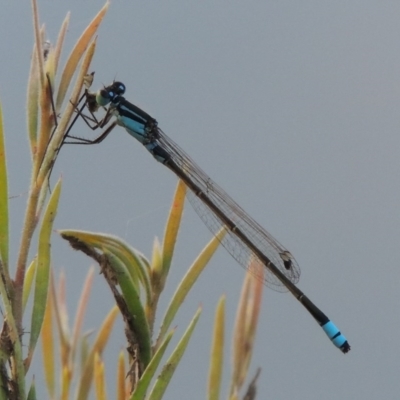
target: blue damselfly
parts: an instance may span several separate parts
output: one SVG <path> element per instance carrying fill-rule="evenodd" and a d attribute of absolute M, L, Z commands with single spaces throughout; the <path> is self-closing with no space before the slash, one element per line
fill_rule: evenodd
<path fill-rule="evenodd" d="M 188 198 L 192 205 L 200 217 L 214 235 L 224 225 L 228 233 L 221 242 L 228 251 L 243 267 L 247 268 L 250 257 L 256 257 L 265 267 L 264 283 L 275 290 L 280 291 L 289 290 L 316 320 L 333 343 L 345 354 L 350 350 L 350 345 L 335 325 L 296 285 L 300 276 L 300 270 L 296 261 L 288 250 L 283 246 L 253 219 L 193 162 L 189 156 L 160 129 L 156 120 L 139 108 L 125 99 L 125 85 L 120 82 L 115 82 L 96 93 L 86 91 L 82 99 L 84 103 L 77 111 L 76 119 L 81 115 L 91 129 L 105 128 L 104 132 L 95 139 L 91 140 L 69 135 L 67 136 L 75 141 L 66 143 L 93 144 L 103 141 L 116 125 L 122 126 L 150 152 L 154 158 L 174 172 L 189 187 Z M 98 121 L 93 113 L 99 108 L 104 108 L 106 112 L 105 117 Z M 90 112 L 91 116 L 82 114 L 85 108 Z"/>

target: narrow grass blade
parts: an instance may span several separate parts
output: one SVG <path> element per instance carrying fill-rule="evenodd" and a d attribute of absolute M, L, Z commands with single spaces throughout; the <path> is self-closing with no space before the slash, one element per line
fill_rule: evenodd
<path fill-rule="evenodd" d="M 195 314 L 186 331 L 179 342 L 175 349 L 169 358 L 166 362 L 154 385 L 153 389 L 148 397 L 149 400 L 160 400 L 163 396 L 179 363 L 185 351 L 191 336 L 199 318 L 201 313 L 201 308 L 199 308 Z"/>
<path fill-rule="evenodd" d="M 52 274 L 50 284 L 50 289 L 52 293 L 54 313 L 54 319 L 58 331 L 59 341 L 59 350 L 61 361 L 61 365 L 63 369 L 65 366 L 69 366 L 69 358 L 71 345 L 70 344 L 70 337 L 68 325 L 68 316 L 66 304 L 65 293 L 65 277 L 63 273 L 61 273 L 57 289 L 56 289 L 54 280 Z"/>
<path fill-rule="evenodd" d="M 120 351 L 118 359 L 117 372 L 117 399 L 115 400 L 126 400 L 126 386 L 125 382 L 126 378 L 125 361 L 124 351 Z"/>
<path fill-rule="evenodd" d="M 37 270 L 35 284 L 35 293 L 31 321 L 30 340 L 28 352 L 28 356 L 25 362 L 25 365 L 28 370 L 42 326 L 46 305 L 49 284 L 50 266 L 50 247 L 51 249 L 50 240 L 53 224 L 56 214 L 59 199 L 61 191 L 61 180 L 59 180 L 56 185 L 50 199 L 44 215 L 39 235 L 38 255 Z"/>
<path fill-rule="evenodd" d="M 156 347 L 167 331 L 171 324 L 173 319 L 178 311 L 185 298 L 202 272 L 205 268 L 217 249 L 221 241 L 227 232 L 225 228 L 222 228 L 203 250 L 189 269 L 179 285 L 172 299 L 171 300 L 161 324 L 160 332 L 158 338 Z"/>
<path fill-rule="evenodd" d="M 54 50 L 54 56 L 55 72 L 57 72 L 60 57 L 62 48 L 67 30 L 69 25 L 70 15 L 70 13 L 67 13 L 67 15 L 62 24 L 61 27 Z"/>
<path fill-rule="evenodd" d="M 79 364 L 80 370 L 84 370 L 85 366 L 89 359 L 90 349 L 90 345 L 88 340 L 90 335 L 91 335 L 91 332 L 87 332 L 89 333 L 85 333 L 81 339 L 80 348 L 80 353 Z"/>
<path fill-rule="evenodd" d="M 249 268 L 246 274 L 243 286 L 237 313 L 233 339 L 233 351 L 232 349 L 233 358 L 232 362 L 233 368 L 230 393 L 239 393 L 246 379 L 250 363 L 255 342 L 256 331 L 262 302 L 262 294 L 264 286 L 261 278 L 264 273 L 264 266 L 253 257 L 249 262 Z"/>
<path fill-rule="evenodd" d="M 105 370 L 104 363 L 101 359 L 99 353 L 95 353 L 94 366 L 94 377 L 95 385 L 96 399 L 99 400 L 105 400 L 107 399 L 105 381 L 106 383 L 105 374 Z"/>
<path fill-rule="evenodd" d="M 33 156 L 36 152 L 38 129 L 38 121 L 39 99 L 39 81 L 37 55 L 36 47 L 34 47 L 32 55 L 31 64 L 29 75 L 28 83 L 27 98 L 27 112 L 28 130 L 28 134 L 30 145 L 31 155 Z"/>
<path fill-rule="evenodd" d="M 89 300 L 89 296 L 93 281 L 94 275 L 94 267 L 91 267 L 88 272 L 81 294 L 75 318 L 75 321 L 72 336 L 71 345 L 71 349 L 70 358 L 72 362 L 75 360 L 75 356 L 78 345 L 80 335 L 84 317 L 87 306 Z"/>
<path fill-rule="evenodd" d="M 171 331 L 165 338 L 151 360 L 140 379 L 136 387 L 135 391 L 130 398 L 130 400 L 140 400 L 144 399 L 152 379 L 153 379 L 159 365 L 167 347 L 175 331 Z"/>
<path fill-rule="evenodd" d="M 94 359 L 96 353 L 102 354 L 103 351 L 108 341 L 113 326 L 116 318 L 119 313 L 118 307 L 114 307 L 106 318 L 97 336 L 94 344 L 85 364 L 82 374 L 81 374 L 76 397 L 77 400 L 86 400 L 89 394 L 93 378 L 94 370 Z"/>
<path fill-rule="evenodd" d="M 33 279 L 35 275 L 37 264 L 37 258 L 35 257 L 30 264 L 26 271 L 23 290 L 23 310 L 25 310 L 26 304 L 29 298 L 29 296 L 31 292 L 31 290 Z"/>
<path fill-rule="evenodd" d="M 43 363 L 45 378 L 45 380 L 49 395 L 49 398 L 54 398 L 55 394 L 55 374 L 56 370 L 54 356 L 55 358 L 54 348 L 53 325 L 53 297 L 51 291 L 49 291 L 43 322 L 41 333 L 42 350 L 43 358 Z"/>
<path fill-rule="evenodd" d="M 38 67 L 39 75 L 39 79 L 40 85 L 38 86 L 42 86 L 45 79 L 44 74 L 44 61 L 42 43 L 43 32 L 40 27 L 38 7 L 36 0 L 32 0 L 31 4 L 32 4 L 33 23 L 35 42 L 35 47 L 37 55 L 37 60 L 39 68 Z"/>
<path fill-rule="evenodd" d="M 64 367 L 63 369 L 62 367 L 61 382 L 62 380 L 61 389 L 60 400 L 68 400 L 69 398 L 69 394 L 71 386 L 72 377 L 72 373 L 68 367 Z"/>
<path fill-rule="evenodd" d="M 81 36 L 78 40 L 68 59 L 62 74 L 56 101 L 56 109 L 60 108 L 62 104 L 64 99 L 71 80 L 79 62 L 89 43 L 92 39 L 96 32 L 101 22 L 107 11 L 109 4 L 108 0 L 103 7 L 90 23 Z"/>
<path fill-rule="evenodd" d="M 170 267 L 177 237 L 183 212 L 186 190 L 186 186 L 183 181 L 179 180 L 175 193 L 172 206 L 170 212 L 168 219 L 164 236 L 163 249 L 163 265 L 164 275 L 166 275 Z"/>
<path fill-rule="evenodd" d="M 213 338 L 211 353 L 210 367 L 208 385 L 208 400 L 218 400 L 220 396 L 220 390 L 222 377 L 223 367 L 224 340 L 225 338 L 225 295 L 220 300 L 217 307 L 215 318 Z"/>
<path fill-rule="evenodd" d="M 36 181 L 36 185 L 42 186 L 45 181 L 47 182 L 47 178 L 49 171 L 55 160 L 58 154 L 59 148 L 62 142 L 70 120 L 74 112 L 74 104 L 76 104 L 82 88 L 84 78 L 87 74 L 88 69 L 96 48 L 95 42 L 91 42 L 84 56 L 81 66 L 78 72 L 77 78 L 71 94 L 70 101 L 65 108 L 65 110 L 62 114 L 57 127 L 53 133 L 50 143 L 45 142 L 45 150 L 43 161 L 37 164 L 40 168 Z M 39 143 L 38 148 L 41 147 Z"/>
<path fill-rule="evenodd" d="M 36 394 L 35 381 L 33 380 L 31 384 L 31 386 L 28 393 L 27 400 L 35 400 L 37 399 Z"/>
<path fill-rule="evenodd" d="M 160 243 L 157 237 L 156 237 L 153 243 L 151 262 L 151 274 L 152 286 L 157 293 L 161 293 L 164 287 L 167 276 L 167 274 L 164 274 L 163 267 L 163 255 L 160 247 Z"/>

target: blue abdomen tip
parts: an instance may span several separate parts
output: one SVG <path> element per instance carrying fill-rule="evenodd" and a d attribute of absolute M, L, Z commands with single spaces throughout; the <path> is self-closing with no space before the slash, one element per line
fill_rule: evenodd
<path fill-rule="evenodd" d="M 327 335 L 336 347 L 337 347 L 342 350 L 343 353 L 347 353 L 350 349 L 350 345 L 348 343 L 346 338 L 340 331 L 332 321 L 328 321 L 327 323 L 322 326 L 322 328 Z"/>

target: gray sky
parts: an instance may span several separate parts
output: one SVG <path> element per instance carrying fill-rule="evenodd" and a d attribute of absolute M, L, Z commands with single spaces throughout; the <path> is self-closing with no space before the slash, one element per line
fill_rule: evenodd
<path fill-rule="evenodd" d="M 397 183 L 400 169 L 400 73 L 400 2 L 349 1 L 221 2 L 138 2 L 114 0 L 99 32 L 97 52 L 92 67 L 96 72 L 95 89 L 117 78 L 127 85 L 126 97 L 158 119 L 160 127 L 176 142 L 251 215 L 292 252 L 302 268 L 301 289 L 339 326 L 353 347 L 345 357 L 329 341 L 309 315 L 292 296 L 265 291 L 252 372 L 260 365 L 259 399 L 355 399 L 397 398 L 399 391 L 399 287 L 400 189 Z M 102 145 L 89 147 L 71 146 L 64 148 L 53 173 L 53 182 L 63 174 L 63 191 L 55 227 L 100 231 L 118 235 L 149 256 L 154 235 L 161 237 L 177 179 L 122 130 L 117 128 Z M 0 15 L 1 51 L 0 94 L 4 112 L 11 195 L 27 191 L 31 171 L 25 120 L 25 95 L 33 37 L 29 3 L 4 1 Z M 182 334 L 200 301 L 204 311 L 192 340 L 165 398 L 204 399 L 206 384 L 212 323 L 218 297 L 225 292 L 228 304 L 227 333 L 231 330 L 244 271 L 221 248 L 183 307 L 177 319 L 177 338 Z M 67 10 L 73 12 L 65 49 L 69 49 L 104 1 L 82 1 L 39 1 L 41 18 L 53 43 Z M 168 300 L 186 268 L 211 236 L 188 205 L 164 302 Z M 53 238 L 53 268 L 66 270 L 70 311 L 74 309 L 90 260 L 72 250 L 55 234 Z M 85 329 L 97 328 L 113 302 L 100 276 L 96 276 Z M 15 262 L 26 196 L 11 201 L 12 256 Z M 110 376 L 116 361 L 111 354 L 125 345 L 122 333 L 116 333 L 108 356 Z M 92 132 L 81 126 L 79 134 L 91 136 Z M 114 377 L 108 384 L 109 397 L 113 393 Z M 227 350 L 225 383 L 228 377 L 229 354 Z M 43 372 L 33 369 L 37 378 Z"/>

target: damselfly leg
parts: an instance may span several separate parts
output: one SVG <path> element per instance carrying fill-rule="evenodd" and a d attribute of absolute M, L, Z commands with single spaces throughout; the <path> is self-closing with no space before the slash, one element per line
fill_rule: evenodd
<path fill-rule="evenodd" d="M 100 106 L 106 110 L 106 114 L 102 119 L 98 120 L 94 113 L 98 110 L 99 106 L 96 100 L 96 93 L 91 93 L 86 88 L 85 92 L 80 99 L 78 104 L 75 109 L 76 114 L 64 137 L 62 144 L 81 144 L 88 145 L 101 143 L 114 128 L 117 124 L 115 121 L 104 130 L 99 136 L 94 139 L 89 139 L 76 136 L 69 134 L 73 126 L 79 117 L 81 117 L 88 127 L 93 131 L 105 128 L 113 115 L 110 107 L 107 108 Z M 90 114 L 89 116 L 83 112 L 86 109 Z M 82 106 L 78 106 L 84 101 Z"/>
<path fill-rule="evenodd" d="M 90 93 L 88 89 L 90 86 L 93 79 L 94 72 L 86 76 L 85 81 L 86 89 L 79 99 L 77 104 L 75 106 L 76 114 L 74 118 L 64 134 L 62 140 L 55 153 L 48 175 L 48 182 L 50 181 L 50 177 L 54 166 L 55 161 L 58 156 L 61 149 L 64 144 L 93 144 L 98 142 L 95 140 L 86 139 L 73 136 L 70 136 L 69 133 L 80 116 L 92 130 L 105 126 L 112 116 L 106 113 L 106 116 L 99 122 L 93 113 L 100 107 L 96 104 L 95 94 Z M 55 105 L 51 80 L 49 74 L 46 74 L 48 85 L 49 95 L 53 117 L 54 117 L 54 127 L 50 135 L 48 143 L 50 143 L 58 127 L 58 117 Z M 90 115 L 82 114 L 86 107 Z M 74 140 L 75 141 L 68 141 L 68 137 Z M 100 138 L 96 138 L 101 142 Z"/>

